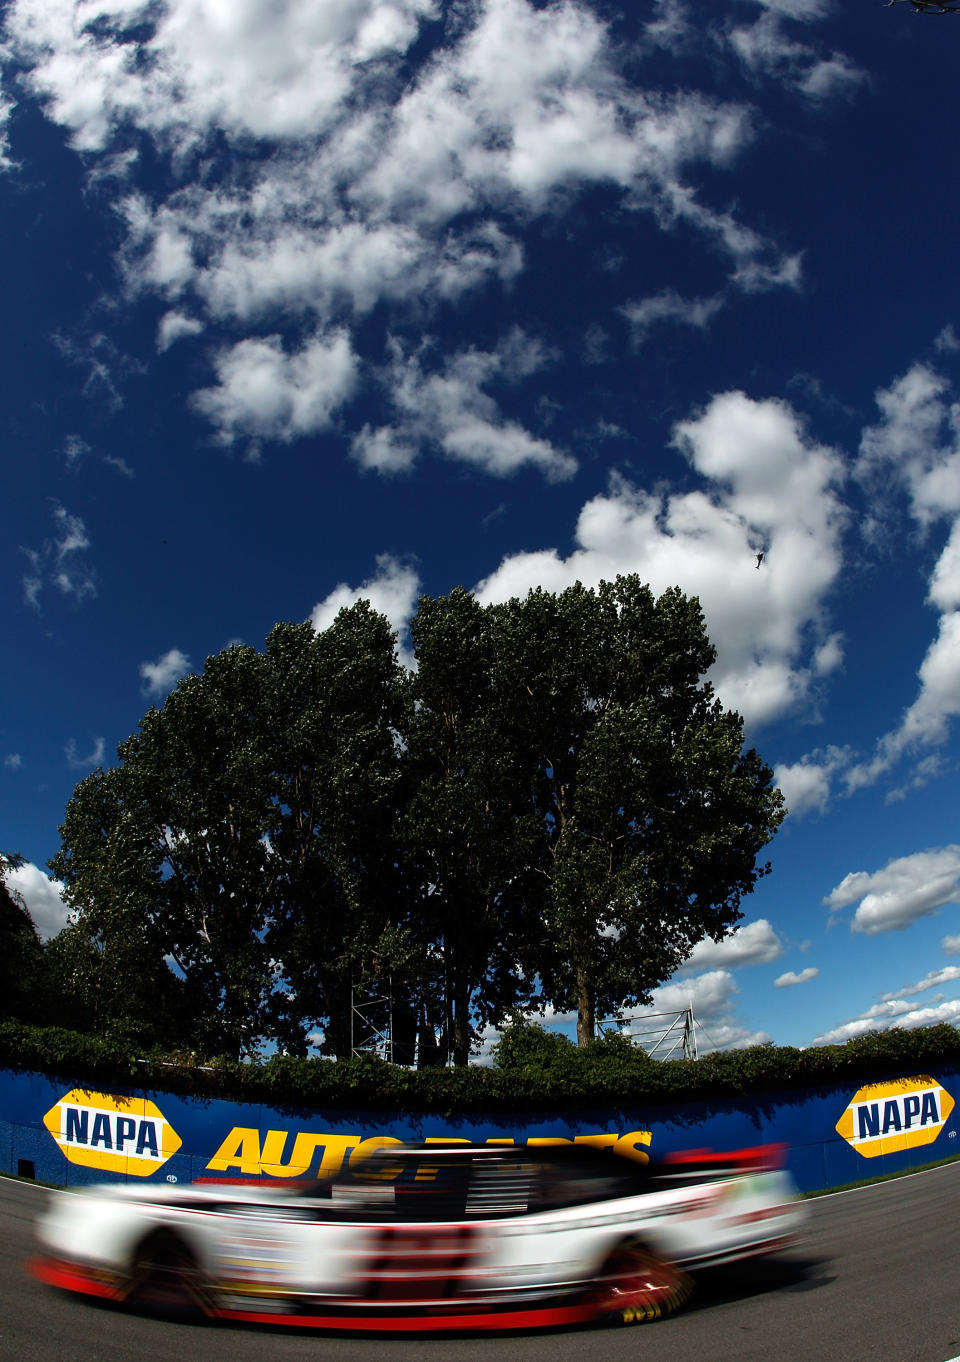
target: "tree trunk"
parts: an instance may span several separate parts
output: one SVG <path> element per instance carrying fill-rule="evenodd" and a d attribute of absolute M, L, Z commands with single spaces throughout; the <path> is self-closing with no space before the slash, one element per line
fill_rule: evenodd
<path fill-rule="evenodd" d="M 577 1026 L 577 1043 L 579 1048 L 585 1048 L 593 1044 L 595 1039 L 595 1009 L 594 992 L 584 971 L 578 967 L 576 973 L 578 1009 Z"/>
<path fill-rule="evenodd" d="M 458 978 L 455 971 L 453 985 L 453 1022 L 452 1045 L 454 1066 L 466 1066 L 469 1061 L 471 1038 L 469 1019 L 470 989 L 465 980 Z"/>

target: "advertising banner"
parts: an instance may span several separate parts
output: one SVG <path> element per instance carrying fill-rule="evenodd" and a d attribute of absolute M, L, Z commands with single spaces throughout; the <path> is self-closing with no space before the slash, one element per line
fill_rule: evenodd
<path fill-rule="evenodd" d="M 127 1179 L 179 1182 L 234 1180 L 278 1181 L 331 1175 L 352 1158 L 386 1142 L 446 1140 L 534 1145 L 563 1141 L 605 1148 L 642 1162 L 691 1148 L 723 1151 L 775 1143 L 788 1145 L 787 1163 L 802 1191 L 818 1190 L 946 1158 L 957 1150 L 954 1112 L 960 1072 L 904 1075 L 854 1089 L 841 1086 L 776 1093 L 761 1097 L 570 1112 L 473 1114 L 457 1117 L 331 1109 L 280 1108 L 117 1088 L 106 1091 L 31 1074 L 0 1070 L 0 1170 L 60 1185 Z"/>

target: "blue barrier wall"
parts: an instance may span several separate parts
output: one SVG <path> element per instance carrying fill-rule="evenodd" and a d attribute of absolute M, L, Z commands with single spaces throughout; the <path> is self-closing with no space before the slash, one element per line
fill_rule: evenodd
<path fill-rule="evenodd" d="M 858 1088 L 840 1084 L 747 1098 L 589 1110 L 448 1117 L 338 1109 L 275 1108 L 118 1087 L 103 1091 L 34 1074 L 0 1070 L 0 1170 L 66 1186 L 116 1179 L 185 1182 L 211 1178 L 281 1180 L 335 1171 L 353 1152 L 390 1139 L 419 1141 L 444 1138 L 522 1143 L 561 1138 L 603 1146 L 643 1159 L 690 1148 L 725 1150 L 775 1143 L 788 1145 L 787 1164 L 802 1191 L 812 1191 L 919 1166 L 958 1153 L 954 1095 L 960 1093 L 960 1068 L 929 1075 L 899 1075 Z"/>

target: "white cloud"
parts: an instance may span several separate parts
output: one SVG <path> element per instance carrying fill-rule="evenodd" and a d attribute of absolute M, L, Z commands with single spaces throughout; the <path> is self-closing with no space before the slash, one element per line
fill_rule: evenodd
<path fill-rule="evenodd" d="M 505 337 L 493 351 L 462 350 L 447 358 L 439 370 L 427 373 L 424 355 L 405 355 L 396 343 L 393 347 L 392 361 L 382 376 L 396 415 L 395 424 L 374 430 L 366 425 L 353 442 L 352 454 L 363 466 L 385 472 L 405 471 L 412 465 L 420 449 L 426 448 L 444 457 L 480 468 L 494 476 L 509 476 L 525 465 L 533 465 L 550 481 L 567 480 L 577 469 L 576 459 L 543 439 L 532 435 L 517 422 L 505 418 L 486 389 L 494 382 L 515 382 L 543 367 L 548 360 L 538 343 L 517 330 Z"/>
<path fill-rule="evenodd" d="M 858 463 L 858 475 L 869 489 L 876 485 L 877 477 L 892 473 L 903 481 L 909 493 L 914 516 L 925 528 L 938 519 L 960 513 L 960 451 L 957 428 L 960 414 L 948 401 L 949 386 L 946 379 L 929 365 L 916 363 L 887 389 L 877 390 L 876 399 L 882 418 L 863 432 Z"/>
<path fill-rule="evenodd" d="M 408 436 L 402 429 L 388 426 L 374 429 L 366 423 L 351 442 L 351 455 L 362 468 L 374 470 L 386 474 L 391 474 L 410 471 L 417 459 L 418 449 L 416 438 L 413 432 Z"/>
<path fill-rule="evenodd" d="M 838 1044 L 869 1032 L 896 1029 L 913 1029 L 941 1022 L 956 1024 L 960 1019 L 960 999 L 944 999 L 942 995 L 936 995 L 928 1006 L 918 1007 L 904 1000 L 944 982 L 954 982 L 960 975 L 960 970 L 953 967 L 938 971 L 932 971 L 924 980 L 887 995 L 859 1015 L 816 1037 L 814 1044 Z"/>
<path fill-rule="evenodd" d="M 882 870 L 873 873 L 855 872 L 849 874 L 824 900 L 833 915 L 854 904 L 858 905 L 851 924 L 851 930 L 872 935 L 903 928 L 919 918 L 935 912 L 946 904 L 960 902 L 960 846 L 952 845 L 944 848 L 924 851 L 890 861 Z"/>
<path fill-rule="evenodd" d="M 731 969 L 746 965 L 768 963 L 778 958 L 783 952 L 782 942 L 769 921 L 762 918 L 737 928 L 719 943 L 707 938 L 697 943 L 683 967 L 684 970 L 716 966 L 722 966 Z"/>
<path fill-rule="evenodd" d="M 413 665 L 413 660 L 409 650 L 409 622 L 414 612 L 420 591 L 420 578 L 414 567 L 388 554 L 380 554 L 376 560 L 377 573 L 358 587 L 351 587 L 345 583 L 339 583 L 311 612 L 310 622 L 315 630 L 320 631 L 331 625 L 341 609 L 348 608 L 357 601 L 363 599 L 369 600 L 372 607 L 388 619 L 400 642 L 399 658 L 407 668 Z"/>
<path fill-rule="evenodd" d="M 33 920 L 41 939 L 45 941 L 54 936 L 66 925 L 68 909 L 61 896 L 63 885 L 49 877 L 36 866 L 26 861 L 19 869 L 8 871 L 4 877 L 7 888 L 21 896 Z"/>
<path fill-rule="evenodd" d="M 174 310 L 164 314 L 158 325 L 157 338 L 157 347 L 159 351 L 164 352 L 178 340 L 190 336 L 200 334 L 204 329 L 203 322 L 179 311 Z"/>
<path fill-rule="evenodd" d="M 72 130 L 75 146 L 89 152 L 104 150 L 119 127 L 129 122 L 155 137 L 162 144 L 172 143 L 185 150 L 217 126 L 232 134 L 267 138 L 304 135 L 330 126 L 342 104 L 369 73 L 365 64 L 405 51 L 418 32 L 419 21 L 435 14 L 434 0 L 330 0 L 322 5 L 293 1 L 279 7 L 269 0 L 247 0 L 226 6 L 214 0 L 172 0 L 160 10 L 145 0 L 83 0 L 15 0 L 6 23 L 19 57 L 32 65 L 28 84 L 49 102 L 54 119 Z M 152 36 L 131 42 L 130 28 L 154 20 Z"/>
<path fill-rule="evenodd" d="M 68 764 L 72 769 L 83 770 L 99 766 L 102 762 L 105 751 L 105 738 L 96 736 L 93 740 L 91 749 L 87 754 L 83 754 L 78 750 L 76 741 L 72 738 L 68 740 L 64 750 Z"/>
<path fill-rule="evenodd" d="M 22 764 L 22 756 L 18 753 L 10 753 L 5 756 L 3 760 L 3 764 L 6 769 L 13 771 L 18 770 Z"/>
<path fill-rule="evenodd" d="M 194 406 L 217 427 L 219 442 L 227 445 L 246 438 L 254 449 L 261 438 L 289 443 L 298 437 L 317 434 L 331 424 L 335 410 L 351 396 L 357 379 L 357 363 L 346 331 L 337 331 L 328 336 L 317 335 L 290 354 L 285 351 L 280 335 L 244 340 L 220 351 L 216 358 L 217 385 L 194 394 Z"/>
<path fill-rule="evenodd" d="M 691 1005 L 702 1020 L 716 1019 L 726 1012 L 739 990 L 732 974 L 726 969 L 714 969 L 703 974 L 677 981 L 667 982 L 654 990 L 649 1010 L 661 1012 L 681 1011 Z"/>
<path fill-rule="evenodd" d="M 640 1034 L 647 1030 L 647 1020 L 654 1014 L 680 1013 L 688 1007 L 693 1007 L 698 1052 L 740 1048 L 769 1041 L 770 1037 L 765 1031 L 751 1032 L 738 1023 L 735 1013 L 735 1001 L 738 989 L 733 977 L 728 970 L 718 969 L 678 981 L 670 981 L 654 990 L 650 1006 L 633 1012 L 627 1028 L 628 1032 Z M 662 1029 L 663 1019 L 658 1017 L 655 1024 Z"/>
<path fill-rule="evenodd" d="M 620 310 L 630 323 L 634 343 L 642 342 L 655 325 L 671 322 L 704 330 L 723 305 L 722 297 L 685 299 L 672 289 L 667 289 L 655 295 L 625 304 Z"/>
<path fill-rule="evenodd" d="M 884 1003 L 914 996 L 930 989 L 960 979 L 960 966 L 946 966 L 931 971 L 919 982 L 906 986 L 895 992 L 884 994 L 880 1002 Z"/>
<path fill-rule="evenodd" d="M 952 720 L 960 713 L 960 406 L 948 401 L 949 386 L 943 376 L 926 364 L 917 363 L 889 387 L 875 394 L 882 418 L 863 432 L 857 468 L 858 478 L 874 496 L 883 494 L 892 478 L 895 486 L 903 486 L 909 496 L 911 511 L 923 533 L 929 534 L 936 523 L 947 518 L 951 531 L 933 569 L 928 586 L 928 601 L 940 611 L 937 631 L 918 670 L 918 695 L 903 713 L 899 724 L 879 739 L 871 758 L 853 765 L 844 776 L 850 792 L 874 783 L 905 757 L 945 743 Z M 905 789 L 923 784 L 939 767 L 922 755 Z"/>
<path fill-rule="evenodd" d="M 825 100 L 833 97 L 852 94 L 856 88 L 868 81 L 869 77 L 866 71 L 856 66 L 843 54 L 834 54 L 829 57 L 817 60 L 798 83 L 798 88 L 805 94 L 815 100 Z"/>
<path fill-rule="evenodd" d="M 324 429 L 357 380 L 346 329 L 381 302 L 401 303 L 417 325 L 437 306 L 493 281 L 507 286 L 525 266 L 519 236 L 532 215 L 549 214 L 592 185 L 613 185 L 626 211 L 652 215 L 664 233 L 691 228 L 728 263 L 732 285 L 748 292 L 800 285 L 800 260 L 697 192 L 697 168 L 729 169 L 754 136 L 754 111 L 698 90 L 642 85 L 629 73 L 616 37 L 589 6 L 572 1 L 488 0 L 453 8 L 426 0 L 244 0 L 225 5 L 219 0 L 10 0 L 5 13 L 5 42 L 22 81 L 85 155 L 89 176 L 131 186 L 140 172 L 137 149 L 148 139 L 171 187 L 164 197 L 154 176 L 147 196 L 130 187 L 118 207 L 125 238 L 118 260 L 129 291 L 148 290 L 169 308 L 158 325 L 158 349 L 225 319 L 237 329 L 233 346 L 212 356 L 219 381 L 195 396 L 196 407 L 212 421 L 222 442 L 299 439 Z M 532 462 L 551 476 L 567 476 L 573 460 L 512 421 L 471 408 L 441 434 L 444 453 L 495 474 Z M 116 359 L 96 336 L 83 347 L 61 341 L 65 356 L 88 367 L 87 390 L 117 405 Z M 636 305 L 636 327 L 668 318 L 704 326 L 720 302 L 663 296 Z M 404 466 L 410 441 L 389 438 L 384 422 L 359 434 L 354 452 L 362 464 L 385 470 Z M 275 338 L 280 318 L 301 321 L 316 334 L 297 355 L 280 353 Z M 432 53 L 417 63 L 408 54 L 426 24 L 432 24 Z M 647 45 L 661 37 L 678 23 L 665 12 L 648 29 Z M 316 338 L 345 336 L 339 353 Z M 445 373 L 424 378 L 425 386 L 451 379 Z"/>
<path fill-rule="evenodd" d="M 940 945 L 946 954 L 951 955 L 960 954 L 960 935 L 948 935 L 941 939 Z"/>
<path fill-rule="evenodd" d="M 11 157 L 10 152 L 8 126 L 11 114 L 16 106 L 16 101 L 0 93 L 0 172 L 7 172 L 16 169 L 16 163 Z"/>
<path fill-rule="evenodd" d="M 868 761 L 853 765 L 845 775 L 847 789 L 851 792 L 871 784 L 894 767 L 905 755 L 923 748 L 942 744 L 947 737 L 951 720 L 960 714 L 960 610 L 941 614 L 937 636 L 929 647 L 918 672 L 919 688 L 917 697 L 905 711 L 899 725 L 878 740 L 873 757 Z M 924 770 L 918 769 L 915 784 L 924 784 Z"/>
<path fill-rule="evenodd" d="M 872 1005 L 858 1016 L 817 1038 L 816 1043 L 837 1043 L 872 1030 L 885 1030 L 894 1027 L 911 1028 L 939 1021 L 953 1021 L 960 1018 L 960 1000 L 945 1001 L 942 994 L 936 995 L 929 1006 L 918 1008 L 907 1000 L 931 989 L 960 979 L 960 967 L 948 966 L 930 972 L 920 981 L 883 995 L 878 1003 Z"/>
<path fill-rule="evenodd" d="M 770 6 L 755 22 L 730 29 L 728 41 L 744 66 L 752 75 L 770 77 L 789 85 L 812 100 L 822 101 L 837 95 L 850 93 L 868 78 L 865 73 L 842 54 L 821 55 L 815 47 L 792 36 L 784 18 L 810 18 L 810 14 L 791 13 L 787 6 Z"/>
<path fill-rule="evenodd" d="M 53 536 L 45 541 L 40 550 L 21 548 L 31 566 L 22 579 L 25 597 L 28 603 L 38 608 L 41 591 L 48 586 L 53 586 L 64 596 L 78 604 L 97 595 L 96 576 L 86 559 L 86 550 L 91 546 L 83 519 L 70 513 L 60 503 L 54 503 L 51 510 L 55 528 Z"/>
<path fill-rule="evenodd" d="M 157 696 L 165 696 L 178 680 L 189 673 L 191 666 L 189 658 L 178 648 L 171 648 L 154 662 L 144 662 L 140 664 L 139 674 L 144 683 L 144 692 Z"/>
<path fill-rule="evenodd" d="M 795 817 L 801 817 L 812 811 L 824 813 L 829 805 L 834 777 L 849 764 L 850 755 L 847 749 L 831 747 L 809 753 L 796 763 L 776 765 L 774 773 L 776 782 L 783 793 L 789 814 Z"/>
<path fill-rule="evenodd" d="M 581 509 L 575 532 L 577 547 L 566 559 L 551 549 L 512 555 L 475 588 L 483 602 L 523 595 L 536 584 L 555 591 L 578 580 L 591 587 L 620 573 L 638 573 L 658 593 L 676 584 L 701 600 L 708 632 L 719 653 L 710 677 L 723 700 L 753 723 L 774 719 L 805 700 L 823 662 L 816 657 L 830 633 L 826 627 L 826 600 L 839 574 L 845 511 L 838 494 L 844 469 L 837 453 L 806 438 L 796 414 L 782 401 L 755 401 L 739 391 L 715 396 L 700 415 L 675 426 L 674 442 L 687 457 L 701 484 L 693 490 L 672 494 L 646 492 L 613 475 L 607 494 L 596 496 Z M 754 570 L 758 546 L 766 551 L 761 570 Z"/>
<path fill-rule="evenodd" d="M 798 986 L 811 981 L 819 976 L 820 970 L 815 967 L 806 967 L 801 972 L 788 971 L 774 979 L 774 986 L 778 988 L 784 988 Z"/>

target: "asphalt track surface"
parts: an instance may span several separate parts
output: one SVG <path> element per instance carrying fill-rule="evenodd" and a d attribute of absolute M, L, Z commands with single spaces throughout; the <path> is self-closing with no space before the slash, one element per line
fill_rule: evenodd
<path fill-rule="evenodd" d="M 675 1318 L 638 1326 L 600 1327 L 526 1335 L 444 1338 L 335 1336 L 229 1325 L 184 1325 L 153 1320 L 57 1293 L 24 1274 L 23 1263 L 32 1251 L 32 1221 L 47 1193 L 36 1186 L 0 1178 L 0 1362 L 266 1362 L 490 1362 L 752 1362 L 863 1362 L 874 1357 L 889 1362 L 960 1362 L 960 1162 L 923 1173 L 811 1201 L 808 1232 L 800 1246 L 775 1257 L 701 1275 L 693 1301 Z"/>

